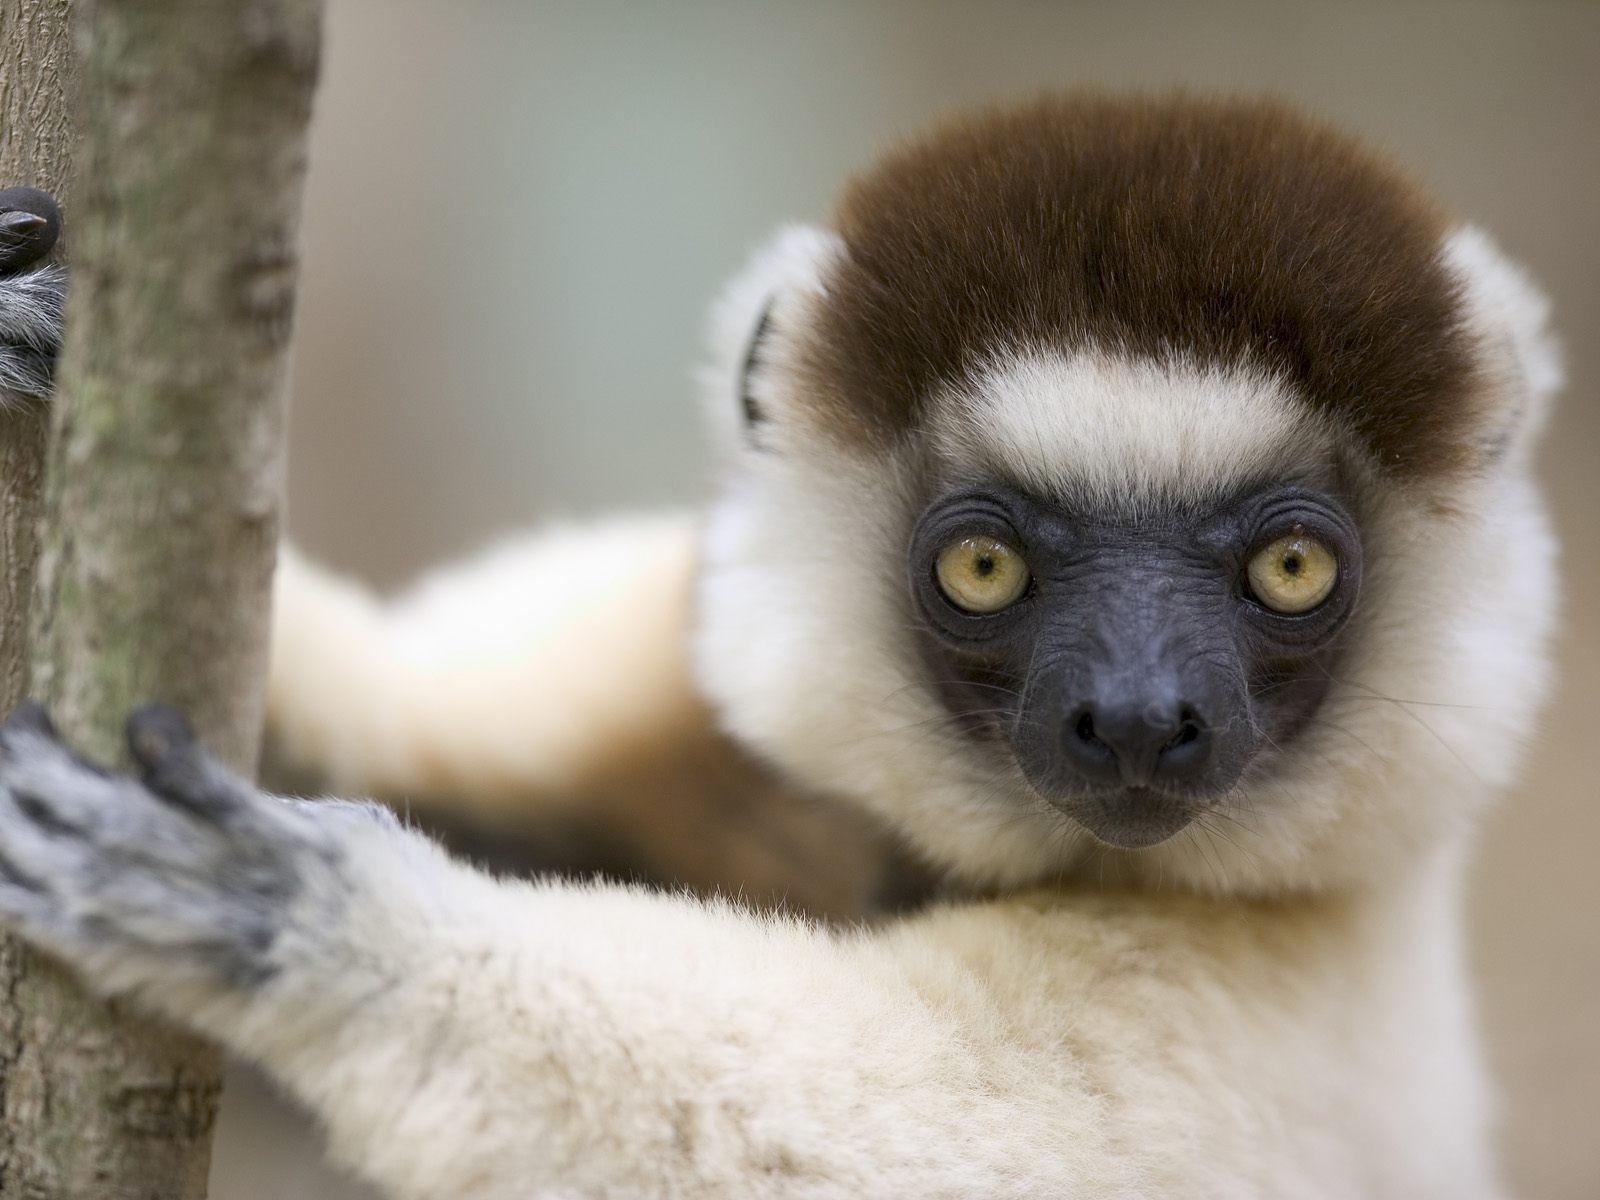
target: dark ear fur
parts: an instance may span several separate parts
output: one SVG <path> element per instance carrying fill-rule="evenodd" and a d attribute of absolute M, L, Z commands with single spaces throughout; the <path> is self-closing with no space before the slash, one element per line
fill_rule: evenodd
<path fill-rule="evenodd" d="M 743 361 L 739 379 L 739 397 L 747 435 L 754 439 L 756 427 L 767 419 L 754 397 L 751 386 L 751 374 L 762 365 L 762 354 L 763 344 L 770 332 L 774 298 L 769 298 L 763 308 L 748 345 Z"/>

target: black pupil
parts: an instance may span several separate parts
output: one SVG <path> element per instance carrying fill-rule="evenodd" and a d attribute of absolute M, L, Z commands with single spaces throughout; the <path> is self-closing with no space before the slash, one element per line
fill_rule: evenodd
<path fill-rule="evenodd" d="M 1302 565 L 1302 561 L 1299 555 L 1294 553 L 1287 554 L 1283 561 L 1283 568 L 1286 573 L 1292 576 L 1299 573 Z"/>
<path fill-rule="evenodd" d="M 975 561 L 974 567 L 977 574 L 981 577 L 988 577 L 995 569 L 995 560 L 990 554 L 981 554 Z"/>

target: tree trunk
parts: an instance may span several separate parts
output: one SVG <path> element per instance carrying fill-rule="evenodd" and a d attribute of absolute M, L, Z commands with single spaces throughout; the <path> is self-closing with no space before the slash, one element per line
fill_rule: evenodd
<path fill-rule="evenodd" d="M 121 724 L 129 707 L 163 699 L 187 711 L 211 748 L 243 772 L 254 769 L 262 717 L 270 575 L 278 532 L 284 380 L 295 274 L 294 246 L 319 30 L 317 0 L 79 0 L 82 131 L 74 206 L 67 216 L 74 272 L 49 468 L 34 639 L 32 692 L 47 701 L 65 737 L 92 757 L 122 761 Z M 206 1046 L 86 998 L 64 974 L 35 955 L 11 957 L 0 983 L 14 1042 L 0 1049 L 5 1076 L 0 1188 L 2 1200 L 162 1200 L 203 1196 L 221 1077 L 217 1055 Z"/>
<path fill-rule="evenodd" d="M 72 47 L 69 0 L 0 0 L 0 187 L 25 184 L 53 192 L 65 211 L 69 206 L 76 68 Z M 30 615 L 34 590 L 49 413 L 41 404 L 0 404 L 0 711 L 9 712 L 27 694 L 30 663 Z M 36 1096 L 18 1076 L 19 1064 L 27 1055 L 23 1044 L 25 1016 L 14 1000 L 20 980 L 31 968 L 31 955 L 14 939 L 0 936 L 0 1197 L 29 1195 L 16 1155 L 27 1150 L 27 1141 L 18 1142 L 18 1123 L 27 1121 Z M 52 257 L 63 253 L 60 242 Z"/>
<path fill-rule="evenodd" d="M 72 50 L 69 0 L 0 0 L 0 188 L 28 184 L 53 193 L 65 209 L 69 201 L 73 135 L 75 63 Z M 43 405 L 0 405 L 0 711 L 8 712 L 26 695 L 29 666 L 30 611 L 34 588 L 38 528 L 49 417 Z M 0 1064 L 0 1090 L 4 1089 L 4 1067 Z M 59 244 L 52 257 L 63 253 Z"/>

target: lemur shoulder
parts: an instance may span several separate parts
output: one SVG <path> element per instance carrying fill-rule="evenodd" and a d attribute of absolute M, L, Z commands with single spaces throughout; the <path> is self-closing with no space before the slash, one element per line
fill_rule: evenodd
<path fill-rule="evenodd" d="M 1461 890 L 1475 823 L 1512 776 L 1545 688 L 1553 554 L 1530 454 L 1560 373 L 1540 294 L 1482 233 L 1448 215 L 1392 164 L 1346 135 L 1270 101 L 1073 94 L 971 115 L 896 148 L 847 188 L 828 228 L 789 228 L 761 251 L 715 309 L 706 390 L 721 452 L 717 496 L 703 514 L 574 526 L 505 548 L 387 604 L 291 555 L 279 583 L 271 725 L 284 756 L 354 791 L 464 796 L 485 810 L 590 788 L 671 797 L 695 790 L 842 797 L 951 881 L 948 896 L 917 911 L 848 926 L 621 884 L 492 879 L 374 806 L 285 802 L 229 775 L 161 708 L 130 719 L 138 777 L 103 773 L 74 756 L 35 707 L 0 728 L 0 917 L 93 981 L 256 1060 L 322 1117 L 336 1154 L 396 1197 L 691 1196 L 1498 1197 L 1489 1099 L 1462 962 Z M 54 349 L 61 283 L 15 255 L 0 283 L 0 372 Z"/>

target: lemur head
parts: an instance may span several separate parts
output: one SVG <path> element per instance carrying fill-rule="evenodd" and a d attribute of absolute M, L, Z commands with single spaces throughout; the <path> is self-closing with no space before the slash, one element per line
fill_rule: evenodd
<path fill-rule="evenodd" d="M 1109 877 L 1254 893 L 1351 885 L 1429 847 L 1456 845 L 1483 797 L 1506 781 L 1542 693 L 1553 551 L 1531 479 L 1530 445 L 1559 374 L 1540 295 L 1479 231 L 1456 225 L 1388 162 L 1350 138 L 1272 102 L 1067 96 L 959 121 L 898 149 L 846 189 L 832 230 L 788 229 L 763 251 L 717 309 L 708 391 L 725 433 L 725 478 L 707 530 L 696 654 L 702 679 L 732 731 L 803 780 L 862 799 L 933 858 L 973 880 L 1010 885 L 1086 867 Z"/>

